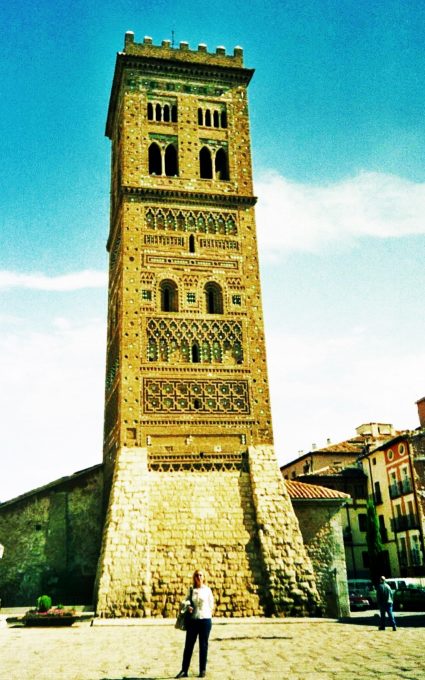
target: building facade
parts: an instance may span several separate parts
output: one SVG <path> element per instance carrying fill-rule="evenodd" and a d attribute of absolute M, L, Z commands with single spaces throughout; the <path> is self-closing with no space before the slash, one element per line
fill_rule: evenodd
<path fill-rule="evenodd" d="M 375 505 L 380 527 L 381 538 L 385 552 L 388 576 L 425 576 L 424 522 L 424 497 L 425 479 L 424 474 L 425 452 L 425 434 L 422 428 L 416 431 L 404 433 L 397 437 L 393 438 L 362 456 L 361 460 L 364 470 L 368 477 L 368 492 Z"/>
<path fill-rule="evenodd" d="M 107 509 L 96 587 L 99 616 L 173 616 L 194 568 L 205 564 L 218 597 L 218 615 L 303 614 L 313 611 L 318 602 L 313 572 L 288 495 L 284 487 L 273 448 L 254 211 L 247 90 L 253 71 L 245 68 L 240 47 L 229 56 L 221 46 L 211 55 L 203 44 L 193 52 L 185 42 L 174 48 L 168 40 L 155 47 L 149 37 L 140 44 L 127 32 L 123 52 L 118 53 L 105 132 L 112 142 L 108 329 L 104 441 L 105 505 Z"/>
<path fill-rule="evenodd" d="M 341 513 L 346 565 L 348 578 L 369 578 L 369 570 L 367 540 L 367 503 L 370 495 L 368 470 L 358 461 L 366 454 L 381 443 L 389 440 L 397 434 L 393 426 L 387 423 L 370 422 L 357 426 L 355 436 L 338 443 L 330 443 L 325 447 L 304 453 L 281 467 L 281 472 L 286 480 L 297 480 L 310 484 L 316 484 L 345 493 L 350 495 Z M 379 519 L 382 525 L 383 519 Z"/>

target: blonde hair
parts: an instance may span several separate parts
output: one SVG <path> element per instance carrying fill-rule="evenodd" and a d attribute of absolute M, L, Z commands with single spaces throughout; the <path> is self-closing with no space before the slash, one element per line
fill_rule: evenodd
<path fill-rule="evenodd" d="M 202 575 L 203 579 L 203 582 L 206 583 L 206 575 L 203 569 L 196 569 L 194 573 L 192 578 L 193 580 L 193 585 L 197 584 L 196 583 L 195 578 L 197 575 Z"/>

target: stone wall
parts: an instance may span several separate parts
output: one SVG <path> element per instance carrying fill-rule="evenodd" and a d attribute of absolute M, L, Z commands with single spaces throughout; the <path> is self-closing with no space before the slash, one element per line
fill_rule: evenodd
<path fill-rule="evenodd" d="M 341 617 L 350 615 L 344 545 L 340 512 L 342 503 L 327 500 L 301 501 L 294 500 L 294 509 L 299 522 L 305 546 L 313 564 L 322 610 L 325 615 L 331 617 Z"/>
<path fill-rule="evenodd" d="M 317 595 L 311 563 L 304 548 L 300 531 L 271 447 L 249 449 L 247 469 L 200 472 L 195 470 L 160 472 L 148 471 L 148 449 L 123 449 L 118 452 L 99 566 L 97 611 L 100 616 L 175 616 L 180 602 L 186 594 L 194 570 L 200 567 L 205 570 L 216 598 L 216 616 L 288 615 L 307 615 L 317 611 Z"/>
<path fill-rule="evenodd" d="M 94 579 L 100 546 L 102 519 L 101 515 L 102 477 L 101 465 L 58 481 L 0 505 L 0 542 L 5 546 L 3 558 L 0 562 L 0 598 L 3 606 L 33 605 L 40 594 L 49 594 L 55 603 L 90 604 L 92 600 Z"/>

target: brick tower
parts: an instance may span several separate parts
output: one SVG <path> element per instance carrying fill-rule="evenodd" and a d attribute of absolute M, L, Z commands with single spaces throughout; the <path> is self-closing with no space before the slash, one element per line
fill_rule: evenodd
<path fill-rule="evenodd" d="M 298 525 L 280 475 L 273 447 L 255 226 L 247 94 L 253 71 L 244 67 L 241 47 L 229 56 L 221 46 L 211 55 L 202 43 L 195 52 L 184 41 L 175 49 L 168 40 L 155 47 L 149 37 L 140 44 L 127 32 L 124 51 L 118 52 L 105 132 L 112 142 L 110 231 L 107 248 L 110 254 L 104 457 L 107 510 L 96 587 L 99 616 L 173 616 L 194 569 L 201 564 L 207 571 L 217 599 L 217 615 L 305 614 L 314 610 L 317 596 L 310 561 L 306 555 Z"/>

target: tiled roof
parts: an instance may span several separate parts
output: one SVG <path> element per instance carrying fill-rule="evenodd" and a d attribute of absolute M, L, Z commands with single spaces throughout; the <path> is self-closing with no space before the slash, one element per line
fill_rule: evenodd
<path fill-rule="evenodd" d="M 344 493 L 336 490 L 327 488 L 317 485 L 309 484 L 293 480 L 284 480 L 288 492 L 291 499 L 324 499 L 341 500 L 350 498 L 349 494 Z"/>
<path fill-rule="evenodd" d="M 314 453 L 321 453 L 325 452 L 334 453 L 334 452 L 341 453 L 357 453 L 362 450 L 365 441 L 365 437 L 358 436 L 351 439 L 327 446 L 316 450 Z"/>

